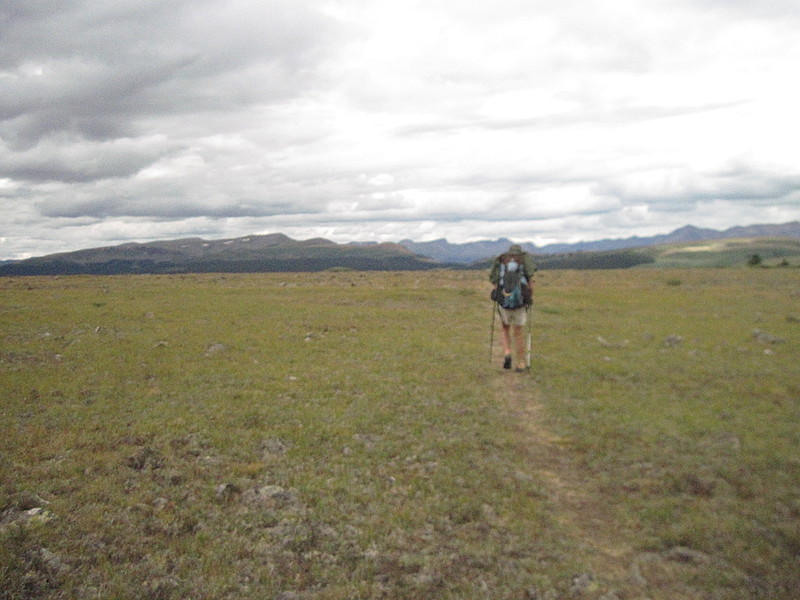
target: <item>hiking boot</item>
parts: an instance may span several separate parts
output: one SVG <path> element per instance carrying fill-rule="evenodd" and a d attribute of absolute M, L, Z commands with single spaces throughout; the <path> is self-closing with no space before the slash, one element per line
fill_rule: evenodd
<path fill-rule="evenodd" d="M 512 357 L 509 353 L 509 355 L 505 355 L 503 364 L 503 368 L 506 369 L 511 369 L 512 363 Z"/>
<path fill-rule="evenodd" d="M 526 366 L 518 366 L 515 370 L 515 372 L 520 373 L 526 372 L 530 370 L 530 367 Z"/>

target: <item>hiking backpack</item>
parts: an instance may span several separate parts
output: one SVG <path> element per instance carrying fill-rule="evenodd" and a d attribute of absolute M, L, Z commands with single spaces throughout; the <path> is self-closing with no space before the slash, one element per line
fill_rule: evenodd
<path fill-rule="evenodd" d="M 505 255 L 500 258 L 499 280 L 491 298 L 502 307 L 511 310 L 529 306 L 532 302 L 531 291 L 524 273 L 524 260 L 522 256 L 510 255 Z"/>

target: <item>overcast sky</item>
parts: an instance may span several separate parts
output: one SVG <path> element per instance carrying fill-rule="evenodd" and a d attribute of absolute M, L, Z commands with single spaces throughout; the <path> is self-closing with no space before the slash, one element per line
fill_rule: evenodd
<path fill-rule="evenodd" d="M 718 229 L 754 223 L 780 223 L 800 219 L 800 2 L 792 0 L 494 0 L 3 0 L 0 10 L 0 260 L 89 247 L 194 236 L 213 238 L 280 232 L 299 239 L 321 236 L 338 242 L 448 239 L 457 242 L 505 237 L 539 244 L 665 233 L 687 224 Z"/>

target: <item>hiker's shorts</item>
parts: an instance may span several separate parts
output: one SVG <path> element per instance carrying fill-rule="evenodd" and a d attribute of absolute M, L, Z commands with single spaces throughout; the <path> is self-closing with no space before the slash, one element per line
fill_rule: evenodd
<path fill-rule="evenodd" d="M 513 309 L 506 309 L 498 305 L 498 310 L 502 321 L 504 325 L 523 326 L 527 323 L 527 312 L 525 308 Z"/>

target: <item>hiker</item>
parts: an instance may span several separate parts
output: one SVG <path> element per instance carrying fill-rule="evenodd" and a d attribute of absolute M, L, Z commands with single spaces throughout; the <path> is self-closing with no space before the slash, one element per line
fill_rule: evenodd
<path fill-rule="evenodd" d="M 495 288 L 492 293 L 492 299 L 497 305 L 497 310 L 502 322 L 504 354 L 503 368 L 508 369 L 512 367 L 511 331 L 512 327 L 515 344 L 516 372 L 522 372 L 529 368 L 525 351 L 525 341 L 523 329 L 527 322 L 527 309 L 532 304 L 533 282 L 533 275 L 536 269 L 533 258 L 517 244 L 513 244 L 509 250 L 495 259 L 489 277 Z"/>

